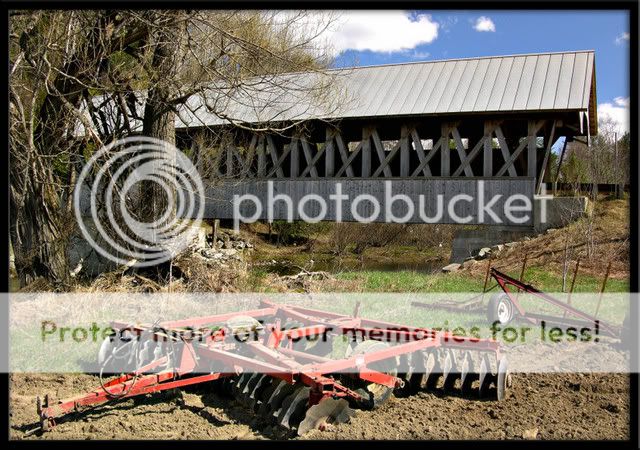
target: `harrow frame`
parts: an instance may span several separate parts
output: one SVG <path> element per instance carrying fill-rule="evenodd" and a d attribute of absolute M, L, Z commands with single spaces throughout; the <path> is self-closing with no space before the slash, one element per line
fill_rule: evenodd
<path fill-rule="evenodd" d="M 147 373 L 168 363 L 168 356 L 162 356 L 130 373 L 122 375 L 83 395 L 51 403 L 47 394 L 43 404 L 38 396 L 37 410 L 42 430 L 46 430 L 55 425 L 55 419 L 86 406 L 103 404 L 115 400 L 208 382 L 249 372 L 259 372 L 292 384 L 300 383 L 310 388 L 308 406 L 316 405 L 326 398 L 360 401 L 364 400 L 359 393 L 344 385 L 332 375 L 349 369 L 358 379 L 392 388 L 403 387 L 405 382 L 402 378 L 368 368 L 369 364 L 422 351 L 441 348 L 488 352 L 495 354 L 496 360 L 501 361 L 501 344 L 494 340 L 457 336 L 448 331 L 440 331 L 357 317 L 358 306 L 352 316 L 291 305 L 278 304 L 261 299 L 259 309 L 165 322 L 155 326 L 142 324 L 132 325 L 122 322 L 112 322 L 111 327 L 121 333 L 126 330 L 136 333 L 150 332 L 154 339 L 172 340 L 180 351 L 174 367 L 154 373 Z M 293 343 L 304 337 L 324 338 L 328 334 L 338 336 L 352 335 L 352 343 L 359 337 L 398 344 L 364 354 L 358 354 L 334 359 L 294 350 Z M 254 340 L 241 344 L 250 352 L 249 356 L 232 352 L 239 347 L 225 327 L 205 328 L 215 324 L 221 324 L 240 315 L 262 320 L 265 326 L 261 332 L 255 332 Z M 281 329 L 281 323 L 288 319 L 302 323 L 302 327 L 285 330 Z M 225 371 L 209 371 L 211 362 L 223 363 Z"/>

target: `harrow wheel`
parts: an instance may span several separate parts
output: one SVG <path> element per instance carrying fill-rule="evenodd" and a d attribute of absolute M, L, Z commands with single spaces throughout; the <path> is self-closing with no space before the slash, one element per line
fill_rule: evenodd
<path fill-rule="evenodd" d="M 503 356 L 498 362 L 498 370 L 496 382 L 497 398 L 500 401 L 504 400 L 506 393 L 506 389 L 511 386 L 511 376 L 509 372 L 508 367 L 507 359 Z"/>
<path fill-rule="evenodd" d="M 514 306 L 509 296 L 505 293 L 497 293 L 492 296 L 489 301 L 487 313 L 487 317 L 490 324 L 497 322 L 503 325 L 505 325 L 512 321 L 514 317 Z"/>
<path fill-rule="evenodd" d="M 346 376 L 342 378 L 346 386 L 351 386 L 364 400 L 358 404 L 365 409 L 375 409 L 387 401 L 393 392 L 394 388 L 375 383 L 370 383 L 366 381 L 358 379 L 354 380 L 353 377 Z M 354 349 L 352 355 L 359 355 L 381 350 L 388 347 L 388 344 L 380 341 L 370 340 L 365 340 L 357 345 Z M 374 362 L 368 365 L 370 369 L 394 376 L 397 376 L 397 365 L 395 359 L 388 359 Z"/>

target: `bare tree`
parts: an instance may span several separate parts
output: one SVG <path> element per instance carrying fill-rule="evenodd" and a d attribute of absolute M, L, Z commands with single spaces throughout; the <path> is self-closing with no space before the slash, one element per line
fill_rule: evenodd
<path fill-rule="evenodd" d="M 68 278 L 67 243 L 73 225 L 70 200 L 78 171 L 95 150 L 107 143 L 133 133 L 140 133 L 175 142 L 175 122 L 189 116 L 192 125 L 205 128 L 206 122 L 198 123 L 198 117 L 206 114 L 240 127 L 264 131 L 278 131 L 298 125 L 295 120 L 275 122 L 286 106 L 272 100 L 295 91 L 315 99 L 307 105 L 317 105 L 330 97 L 325 92 L 331 83 L 318 76 L 313 83 L 301 84 L 283 73 L 304 70 L 318 75 L 325 74 L 331 58 L 320 36 L 332 20 L 313 13 L 246 11 L 56 11 L 12 12 L 10 27 L 10 53 L 11 239 L 16 257 L 16 267 L 23 284 L 29 278 L 43 276 L 62 283 Z M 255 109 L 257 120 L 250 123 L 239 121 L 229 112 L 234 105 L 268 94 L 274 107 L 266 114 L 263 105 Z M 148 194 L 156 200 L 157 192 L 152 190 Z"/>

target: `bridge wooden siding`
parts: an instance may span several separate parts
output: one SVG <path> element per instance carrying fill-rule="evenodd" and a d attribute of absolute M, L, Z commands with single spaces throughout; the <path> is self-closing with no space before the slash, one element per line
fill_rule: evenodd
<path fill-rule="evenodd" d="M 597 119 L 595 85 L 595 55 L 592 51 L 502 56 L 339 70 L 339 78 L 358 101 L 340 114 L 323 118 L 296 114 L 295 98 L 277 126 L 292 125 L 281 133 L 253 132 L 249 127 L 237 127 L 207 113 L 189 118 L 184 128 L 177 127 L 177 140 L 181 146 L 190 148 L 201 174 L 209 175 L 206 217 L 230 218 L 229 200 L 233 193 L 263 196 L 266 181 L 273 180 L 278 189 L 297 198 L 306 191 L 326 195 L 338 181 L 345 182 L 349 195 L 365 191 L 379 197 L 386 180 L 413 196 L 422 193 L 433 200 L 433 192 L 443 192 L 446 200 L 459 192 L 473 192 L 479 179 L 485 180 L 491 192 L 505 196 L 518 193 L 532 199 L 543 181 L 549 181 L 551 147 L 559 137 L 587 136 L 597 133 Z M 239 104 L 236 120 L 248 124 L 262 124 L 259 112 L 271 106 L 267 98 L 262 109 Z M 216 142 L 214 148 L 199 148 L 199 142 Z M 275 97 L 279 100 L 288 97 L 285 92 Z M 194 139 L 201 132 L 206 139 Z M 283 219 L 278 212 L 273 219 Z"/>
<path fill-rule="evenodd" d="M 336 200 L 330 198 L 336 191 L 339 182 L 343 194 L 349 197 L 342 202 L 340 221 L 347 222 L 357 221 L 351 210 L 355 197 L 361 194 L 368 194 L 377 199 L 381 208 L 374 221 L 379 222 L 385 218 L 385 182 L 381 180 L 345 178 L 341 180 L 331 179 L 308 179 L 274 180 L 256 179 L 243 181 L 221 180 L 209 185 L 206 190 L 205 217 L 215 217 L 221 219 L 234 219 L 235 207 L 243 217 L 262 220 L 285 219 L 301 220 L 298 207 L 303 196 L 311 194 L 325 198 L 326 210 L 322 220 L 334 221 L 338 220 Z M 482 179 L 429 177 L 417 179 L 399 178 L 391 183 L 391 195 L 404 194 L 410 199 L 415 208 L 409 219 L 403 219 L 409 212 L 404 201 L 397 200 L 390 207 L 391 213 L 406 223 L 461 223 L 448 211 L 447 202 L 458 194 L 467 194 L 477 200 L 479 187 L 483 186 L 483 194 L 487 203 L 496 195 L 501 195 L 492 208 L 500 220 L 496 222 L 488 213 L 481 222 L 476 202 L 458 201 L 452 210 L 456 216 L 467 219 L 466 224 L 478 224 L 516 226 L 532 226 L 534 214 L 528 213 L 528 220 L 512 222 L 502 213 L 506 198 L 516 194 L 525 195 L 531 202 L 535 179 L 528 177 L 493 179 Z M 360 217 L 371 218 L 376 212 L 371 202 L 362 200 L 355 208 Z M 318 201 L 312 200 L 304 204 L 304 213 L 311 218 L 318 217 L 322 212 Z M 262 206 L 262 212 L 256 217 L 252 217 L 256 212 L 255 203 L 249 200 L 240 202 L 236 200 L 247 194 L 255 196 Z M 293 207 L 289 216 L 287 203 L 276 196 L 282 194 L 291 198 Z M 269 198 L 274 199 L 271 218 L 268 212 Z M 516 218 L 524 217 L 524 213 L 515 213 Z M 439 194 L 443 200 L 438 204 Z M 516 206 L 524 205 L 519 201 Z M 441 214 L 438 220 L 432 220 Z"/>

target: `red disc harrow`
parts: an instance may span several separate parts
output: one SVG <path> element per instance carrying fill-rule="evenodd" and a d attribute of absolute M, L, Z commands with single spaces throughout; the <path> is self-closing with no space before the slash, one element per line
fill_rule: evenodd
<path fill-rule="evenodd" d="M 324 429 L 336 423 L 349 421 L 353 414 L 351 407 L 371 409 L 380 405 L 394 393 L 401 397 L 425 389 L 476 397 L 503 398 L 510 383 L 507 361 L 497 341 L 457 336 L 447 332 L 409 326 L 357 317 L 357 311 L 351 316 L 301 307 L 262 301 L 258 309 L 154 324 L 111 323 L 116 334 L 103 342 L 98 358 L 100 366 L 100 387 L 76 398 L 51 402 L 46 395 L 43 402 L 38 398 L 38 413 L 42 430 L 55 426 L 55 419 L 89 406 L 185 386 L 208 383 L 222 394 L 227 394 L 269 420 L 302 434 L 311 429 Z M 105 382 L 107 373 L 113 378 Z"/>

